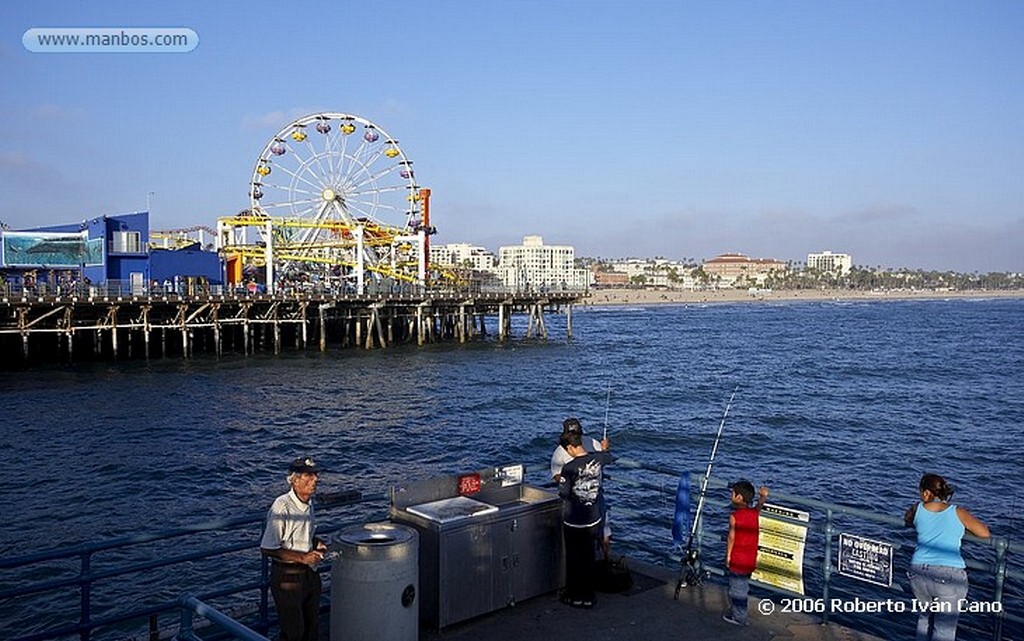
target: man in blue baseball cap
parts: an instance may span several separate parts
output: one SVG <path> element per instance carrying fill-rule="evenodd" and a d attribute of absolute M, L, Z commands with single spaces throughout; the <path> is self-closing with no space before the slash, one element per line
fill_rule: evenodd
<path fill-rule="evenodd" d="M 281 641 L 319 641 L 319 604 L 322 586 L 314 566 L 324 558 L 328 546 L 315 535 L 315 516 L 311 499 L 315 492 L 321 468 L 309 457 L 296 459 L 290 464 L 287 479 L 290 489 L 275 499 L 268 513 L 261 543 L 261 553 L 272 560 L 270 586 L 279 617 Z"/>

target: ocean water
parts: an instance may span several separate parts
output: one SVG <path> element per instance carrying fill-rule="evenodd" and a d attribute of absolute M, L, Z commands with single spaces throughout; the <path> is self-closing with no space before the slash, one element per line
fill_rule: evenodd
<path fill-rule="evenodd" d="M 388 484 L 509 462 L 524 462 L 529 482 L 547 482 L 547 462 L 565 416 L 579 416 L 589 434 L 599 434 L 606 425 L 616 455 L 688 471 L 703 471 L 727 398 L 738 387 L 715 464 L 716 478 L 746 477 L 779 491 L 898 515 L 916 499 L 916 485 L 923 471 L 940 472 L 958 487 L 956 499 L 999 533 L 1024 541 L 1024 339 L 1024 299 L 961 299 L 916 301 L 751 303 L 630 308 L 576 308 L 573 340 L 564 340 L 564 318 L 549 317 L 550 340 L 402 346 L 376 351 L 345 350 L 126 363 L 40 369 L 0 375 L 0 462 L 7 478 L 4 490 L 5 518 L 0 519 L 0 557 L 264 510 L 280 489 L 283 469 L 294 456 L 311 455 L 329 468 L 320 489 L 384 490 Z M 625 519 L 617 521 L 616 537 L 640 536 L 657 547 L 659 534 Z M 665 510 L 664 502 L 633 496 L 620 500 L 658 520 Z M 664 530 L 666 551 L 670 544 L 670 507 Z"/>

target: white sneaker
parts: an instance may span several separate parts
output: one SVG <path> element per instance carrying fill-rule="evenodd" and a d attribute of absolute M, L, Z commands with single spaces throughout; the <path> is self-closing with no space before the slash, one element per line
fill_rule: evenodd
<path fill-rule="evenodd" d="M 729 614 L 727 614 L 722 616 L 722 620 L 733 625 L 740 626 L 746 626 L 747 624 L 736 620 Z"/>

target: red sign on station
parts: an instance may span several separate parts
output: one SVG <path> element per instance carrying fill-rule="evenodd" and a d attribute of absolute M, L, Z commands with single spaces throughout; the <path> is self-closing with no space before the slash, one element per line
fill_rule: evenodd
<path fill-rule="evenodd" d="M 464 495 L 473 494 L 479 492 L 481 485 L 481 479 L 479 473 L 472 473 L 459 476 L 458 479 L 458 495 Z"/>

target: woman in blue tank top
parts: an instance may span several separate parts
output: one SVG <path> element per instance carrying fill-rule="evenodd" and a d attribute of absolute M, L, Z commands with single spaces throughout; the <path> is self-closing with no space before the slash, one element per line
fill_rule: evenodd
<path fill-rule="evenodd" d="M 916 635 L 917 641 L 954 641 L 960 606 L 967 595 L 968 583 L 965 564 L 960 552 L 960 544 L 965 531 L 982 538 L 990 537 L 989 528 L 962 507 L 949 503 L 954 491 L 944 478 L 936 474 L 924 474 L 919 485 L 920 501 L 908 509 L 905 515 L 905 522 L 917 530 L 917 543 L 908 574 L 919 614 Z"/>

